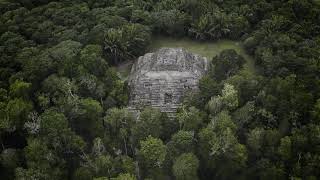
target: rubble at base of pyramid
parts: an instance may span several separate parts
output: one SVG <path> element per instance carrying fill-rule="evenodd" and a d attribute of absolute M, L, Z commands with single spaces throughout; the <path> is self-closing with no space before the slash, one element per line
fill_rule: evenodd
<path fill-rule="evenodd" d="M 129 104 L 128 109 L 138 115 L 142 107 L 149 106 L 160 109 L 163 112 L 168 113 L 168 117 L 174 117 L 177 110 L 181 104 L 185 94 L 190 91 L 197 91 L 200 78 L 207 72 L 208 66 L 208 60 L 204 57 L 189 52 L 182 48 L 162 48 L 153 53 L 148 53 L 140 57 L 132 67 L 128 82 L 130 90 Z"/>

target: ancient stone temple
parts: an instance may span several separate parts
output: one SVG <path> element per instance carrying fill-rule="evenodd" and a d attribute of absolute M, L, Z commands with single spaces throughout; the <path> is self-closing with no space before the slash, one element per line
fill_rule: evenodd
<path fill-rule="evenodd" d="M 143 56 L 141 56 L 133 66 L 129 78 L 128 82 L 130 89 L 129 109 L 134 110 L 138 110 L 144 106 L 151 106 L 155 108 L 159 108 L 162 112 L 167 112 L 170 116 L 174 116 L 174 114 L 181 103 L 183 97 L 187 91 L 194 91 L 198 89 L 198 83 L 200 78 L 206 73 L 208 66 L 207 59 L 196 54 L 191 53 L 181 48 L 163 48 L 153 53 L 148 53 Z"/>

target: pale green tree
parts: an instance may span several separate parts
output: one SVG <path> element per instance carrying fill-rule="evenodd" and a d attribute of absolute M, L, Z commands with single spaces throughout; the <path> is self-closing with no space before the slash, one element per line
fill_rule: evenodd
<path fill-rule="evenodd" d="M 227 109 L 232 110 L 236 108 L 236 106 L 237 108 L 239 103 L 238 100 L 238 93 L 236 89 L 235 89 L 233 85 L 229 84 L 226 83 L 225 85 L 224 83 L 224 87 L 222 91 L 222 98 L 223 102 Z"/>
<path fill-rule="evenodd" d="M 193 131 L 185 131 L 181 130 L 179 131 L 173 135 L 171 139 L 167 145 L 168 149 L 168 155 L 172 156 L 170 158 L 174 159 L 178 156 L 183 153 L 193 152 L 194 150 L 196 141 L 195 134 Z"/>
<path fill-rule="evenodd" d="M 148 136 L 145 141 L 140 141 L 141 147 L 139 151 L 139 155 L 141 156 L 148 167 L 153 168 L 157 168 L 161 167 L 165 159 L 167 153 L 166 151 L 166 147 L 163 143 L 161 139 L 155 138 L 151 136 Z"/>
<path fill-rule="evenodd" d="M 140 116 L 138 120 L 132 129 L 132 131 L 135 141 L 139 142 L 137 141 L 143 140 L 150 135 L 153 137 L 158 138 L 162 135 L 163 129 L 163 122 L 165 118 L 167 118 L 165 114 L 160 111 L 159 109 L 155 109 L 150 107 L 146 107 L 140 114 Z"/>
<path fill-rule="evenodd" d="M 238 139 L 236 135 L 236 127 L 227 111 L 222 111 L 217 115 L 213 117 L 211 123 L 209 123 L 207 127 L 201 130 L 199 134 L 199 153 L 203 161 L 212 171 L 217 178 L 224 179 L 232 177 L 232 174 L 246 167 L 247 155 L 247 151 L 245 146 L 239 143 Z"/>
<path fill-rule="evenodd" d="M 193 107 L 185 108 L 187 107 L 182 107 L 182 109 L 178 112 L 177 117 L 180 127 L 180 129 L 187 130 L 192 130 L 197 131 L 201 126 L 203 122 L 203 115 L 197 108 Z"/>
<path fill-rule="evenodd" d="M 140 141 L 141 146 L 139 150 L 138 151 L 138 161 L 140 176 L 144 178 L 161 179 L 165 178 L 164 177 L 164 173 L 163 171 L 167 154 L 167 149 L 162 140 L 151 136 L 148 136 L 144 141 Z"/>
<path fill-rule="evenodd" d="M 192 153 L 187 153 L 181 155 L 176 159 L 172 168 L 173 173 L 177 180 L 198 180 L 197 171 L 199 167 L 199 161 L 197 157 Z"/>
<path fill-rule="evenodd" d="M 121 108 L 123 109 L 113 108 L 107 111 L 107 115 L 104 118 L 104 123 L 110 127 L 108 130 L 110 132 L 110 136 L 112 137 L 114 145 L 123 150 L 123 152 L 127 155 L 129 150 L 129 146 L 131 147 L 132 143 L 130 138 L 132 135 L 131 133 L 131 129 L 134 123 L 134 117 L 132 113 L 127 110 L 129 109 Z M 124 149 L 121 148 L 124 147 Z"/>
<path fill-rule="evenodd" d="M 111 180 L 136 180 L 137 179 L 134 175 L 127 173 L 125 174 L 120 174 L 115 178 L 111 178 Z"/>
<path fill-rule="evenodd" d="M 238 107 L 239 103 L 238 98 L 238 92 L 233 85 L 226 83 L 225 83 L 223 88 L 222 91 L 221 95 L 216 96 L 212 97 L 210 101 L 207 103 L 206 107 L 210 113 L 211 115 L 215 115 L 222 111 L 223 110 L 233 110 Z"/>

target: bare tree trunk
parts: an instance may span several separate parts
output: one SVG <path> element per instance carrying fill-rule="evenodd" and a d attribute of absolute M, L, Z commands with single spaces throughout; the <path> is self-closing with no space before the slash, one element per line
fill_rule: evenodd
<path fill-rule="evenodd" d="M 135 163 L 136 169 L 135 167 L 136 173 L 138 180 L 141 180 L 139 167 L 139 163 L 137 162 Z"/>
<path fill-rule="evenodd" d="M 5 148 L 4 144 L 3 143 L 2 138 L 0 136 L 1 140 L 0 138 L 2 150 L 6 149 Z"/>
<path fill-rule="evenodd" d="M 101 96 L 100 98 L 100 102 L 103 107 L 103 101 Z"/>
<path fill-rule="evenodd" d="M 124 138 L 123 137 L 124 141 L 125 151 L 126 155 L 128 155 L 127 144 L 126 143 L 126 139 Z"/>

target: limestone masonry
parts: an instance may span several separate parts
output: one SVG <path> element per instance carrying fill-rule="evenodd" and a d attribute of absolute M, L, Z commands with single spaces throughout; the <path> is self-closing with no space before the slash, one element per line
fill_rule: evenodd
<path fill-rule="evenodd" d="M 163 48 L 153 53 L 148 53 L 143 56 L 141 56 L 133 66 L 128 81 L 130 89 L 129 109 L 134 110 L 138 110 L 145 105 L 160 109 L 162 112 L 166 112 L 173 116 L 180 104 L 184 95 L 188 91 L 193 91 L 198 89 L 198 83 L 200 78 L 207 72 L 208 62 L 206 58 L 189 52 L 181 48 Z"/>

